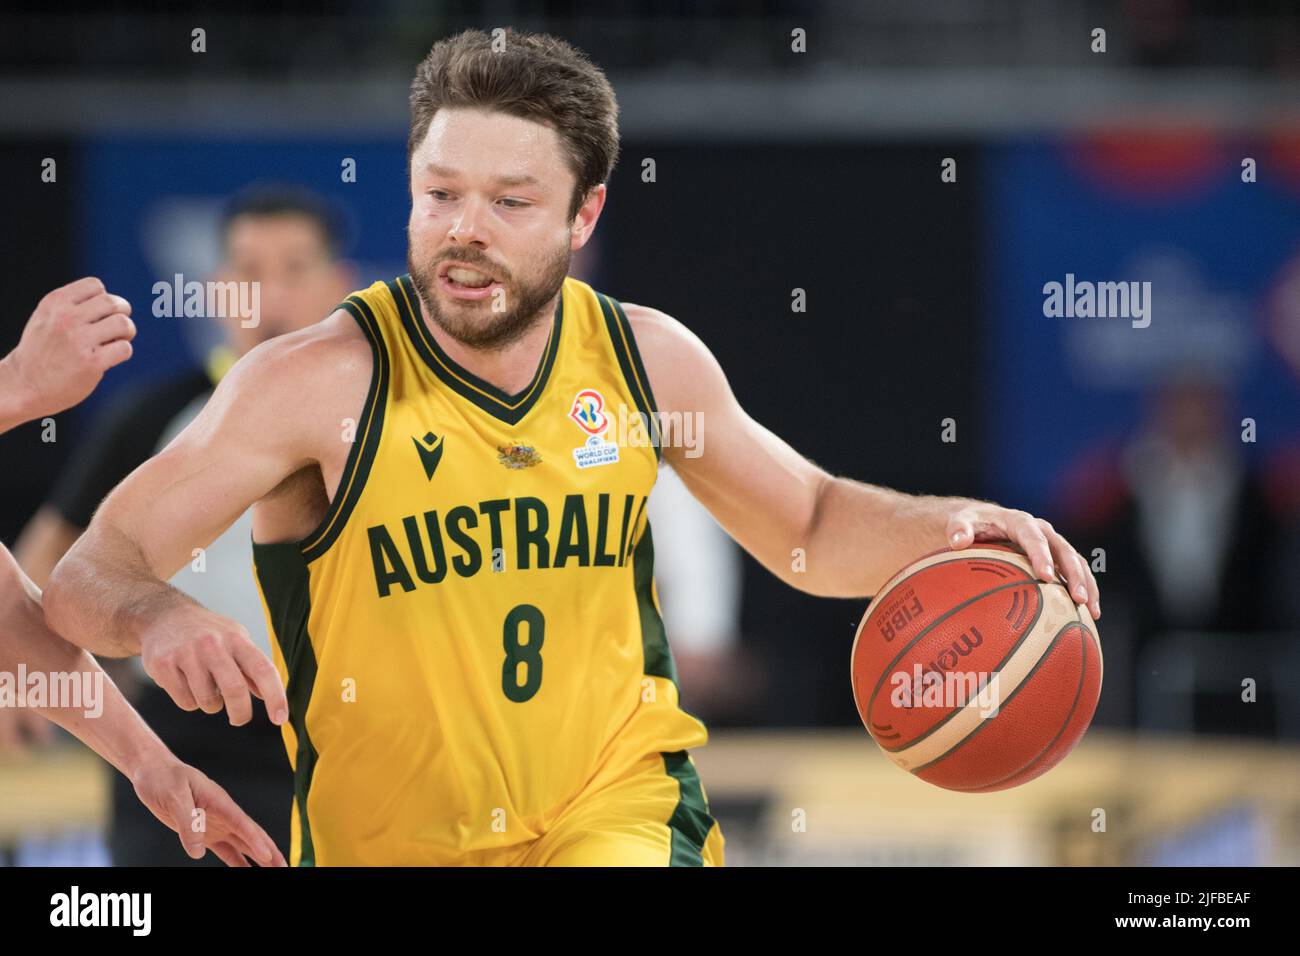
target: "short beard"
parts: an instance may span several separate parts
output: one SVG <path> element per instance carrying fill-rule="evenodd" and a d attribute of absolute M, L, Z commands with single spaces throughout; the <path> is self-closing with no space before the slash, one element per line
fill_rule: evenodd
<path fill-rule="evenodd" d="M 423 269 L 417 268 L 408 242 L 407 266 L 412 282 L 426 313 L 447 335 L 464 346 L 483 351 L 499 351 L 521 338 L 536 322 L 543 319 L 541 312 L 560 290 L 568 272 L 573 252 L 565 245 L 546 262 L 537 281 L 530 284 L 517 283 L 509 274 L 500 276 L 507 303 L 514 301 L 514 307 L 502 312 L 493 312 L 489 305 L 480 310 L 488 316 L 482 319 L 444 312 L 433 290 L 439 264 L 445 259 L 454 258 L 471 266 L 491 267 L 493 274 L 500 274 L 500 267 L 476 250 L 465 249 L 435 258 Z"/>

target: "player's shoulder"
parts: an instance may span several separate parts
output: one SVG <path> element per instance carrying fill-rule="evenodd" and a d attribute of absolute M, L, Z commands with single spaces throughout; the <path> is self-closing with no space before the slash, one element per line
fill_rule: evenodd
<path fill-rule="evenodd" d="M 622 302 L 622 307 L 630 325 L 653 391 L 661 410 L 692 406 L 709 393 L 713 384 L 725 381 L 721 369 L 712 353 L 697 335 L 678 319 L 659 309 L 633 303 Z"/>
<path fill-rule="evenodd" d="M 667 313 L 653 307 L 627 302 L 620 302 L 643 358 L 648 360 L 647 351 L 656 356 L 663 355 L 671 359 L 687 359 L 693 353 L 705 347 L 699 338 L 681 322 Z"/>
<path fill-rule="evenodd" d="M 373 363 L 371 344 L 345 309 L 340 309 L 314 325 L 274 337 L 258 345 L 241 358 L 223 379 L 217 393 L 225 391 L 276 409 L 278 414 L 292 418 L 295 410 L 308 411 L 332 407 L 340 401 L 347 405 L 356 404 L 356 395 L 364 395 L 370 383 Z"/>
<path fill-rule="evenodd" d="M 306 379 L 324 372 L 339 374 L 363 367 L 368 374 L 372 352 L 370 342 L 349 313 L 341 307 L 321 321 L 305 328 L 277 336 L 260 344 L 246 355 L 239 364 L 248 364 L 266 372 L 284 374 L 293 380 Z"/>

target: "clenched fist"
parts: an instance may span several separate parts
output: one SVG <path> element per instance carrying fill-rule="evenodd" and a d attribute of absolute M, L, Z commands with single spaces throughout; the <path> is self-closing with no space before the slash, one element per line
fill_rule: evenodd
<path fill-rule="evenodd" d="M 82 401 L 94 390 L 106 370 L 129 359 L 136 330 L 130 316 L 132 307 L 123 297 L 108 293 L 99 278 L 87 277 L 52 291 L 41 300 L 25 327 L 18 347 L 0 362 L 0 389 L 7 415 L 6 427 L 62 411 Z"/>

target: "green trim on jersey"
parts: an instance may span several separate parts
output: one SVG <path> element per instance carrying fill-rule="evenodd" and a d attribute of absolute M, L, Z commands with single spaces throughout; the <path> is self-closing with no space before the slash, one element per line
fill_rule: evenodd
<path fill-rule="evenodd" d="M 666 772 L 678 782 L 681 796 L 668 822 L 672 835 L 671 866 L 702 866 L 702 852 L 707 835 L 715 823 L 708 809 L 698 775 L 685 750 L 663 754 Z M 667 640 L 664 626 L 653 597 L 653 542 L 648 520 L 633 554 L 633 575 L 640 616 L 645 675 L 670 680 L 680 691 L 675 664 Z M 693 717 L 679 702 L 677 708 Z"/>
<path fill-rule="evenodd" d="M 516 395 L 510 395 L 460 366 L 441 347 L 431 333 L 419 313 L 417 295 L 409 275 L 404 275 L 387 285 L 397 304 L 402 324 L 420 356 L 433 373 L 447 386 L 477 407 L 507 424 L 516 425 L 536 403 L 543 393 L 558 354 L 563 320 L 563 293 L 559 295 L 549 336 L 539 367 L 530 384 Z"/>
<path fill-rule="evenodd" d="M 667 640 L 664 624 L 652 596 L 654 551 L 650 525 L 648 520 L 633 552 L 633 576 L 638 603 L 644 658 L 644 674 L 665 679 L 678 686 L 678 680 L 675 665 Z M 640 510 L 633 526 L 633 534 L 641 515 Z M 644 507 L 646 498 L 640 504 Z"/>
<path fill-rule="evenodd" d="M 371 347 L 373 360 L 372 373 L 358 434 L 354 436 L 334 498 L 317 528 L 297 544 L 307 562 L 311 562 L 323 555 L 338 537 L 358 501 L 377 452 L 382 432 L 390 375 L 390 361 L 379 324 L 370 307 L 359 295 L 352 295 L 340 307 L 350 314 L 366 335 Z"/>
<path fill-rule="evenodd" d="M 300 835 L 300 866 L 315 866 L 315 856 L 307 804 L 312 778 L 318 755 L 306 728 L 306 716 L 317 674 L 317 664 L 308 630 L 311 607 L 308 564 L 302 552 L 294 542 L 264 544 L 253 541 L 252 545 L 255 569 L 268 610 L 273 633 L 284 660 L 288 678 L 286 692 L 289 709 L 289 720 L 296 736 L 297 746 L 294 777 L 294 799 L 297 806 Z"/>
<path fill-rule="evenodd" d="M 697 772 L 685 750 L 662 754 L 666 772 L 678 782 L 680 790 L 679 801 L 668 823 L 672 835 L 669 866 L 703 866 L 703 851 L 708 834 L 716 824 L 709 811 Z"/>
<path fill-rule="evenodd" d="M 662 458 L 662 437 L 659 431 L 657 408 L 631 326 L 619 302 L 604 293 L 596 292 L 596 296 L 602 310 L 610 340 L 615 352 L 621 372 L 639 412 L 646 416 L 647 430 L 651 438 L 657 462 Z"/>

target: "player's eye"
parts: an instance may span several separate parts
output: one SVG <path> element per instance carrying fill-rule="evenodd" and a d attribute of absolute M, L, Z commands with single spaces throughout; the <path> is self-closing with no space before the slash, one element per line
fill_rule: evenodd
<path fill-rule="evenodd" d="M 444 190 L 438 189 L 431 189 L 426 192 L 430 196 L 436 201 L 446 201 L 451 198 L 450 193 Z"/>
<path fill-rule="evenodd" d="M 500 200 L 501 204 L 509 208 L 523 208 L 531 204 L 526 201 L 508 197 Z"/>

